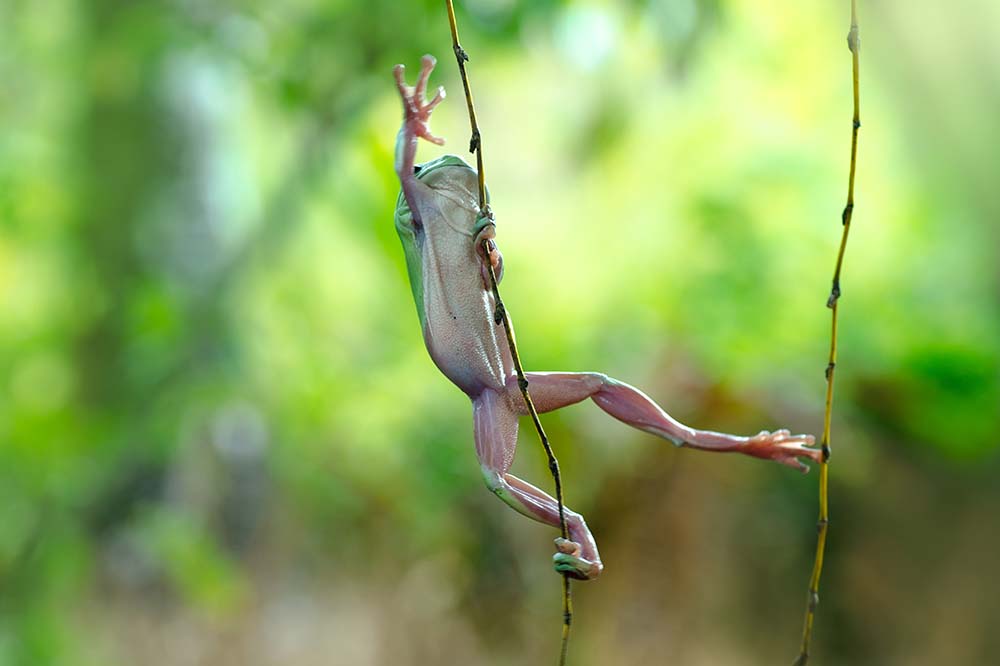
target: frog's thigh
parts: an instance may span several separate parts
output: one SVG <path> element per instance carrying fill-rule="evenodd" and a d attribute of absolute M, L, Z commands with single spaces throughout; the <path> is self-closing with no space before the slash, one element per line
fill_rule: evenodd
<path fill-rule="evenodd" d="M 579 373 L 540 372 L 527 374 L 530 395 L 538 412 L 547 412 L 591 398 L 601 409 L 613 417 L 631 426 L 669 440 L 678 445 L 684 442 L 689 442 L 695 445 L 714 433 L 706 433 L 703 438 L 699 433 L 675 420 L 650 398 L 638 389 L 600 373 Z M 509 397 L 523 410 L 524 404 L 514 378 L 507 386 Z M 726 440 L 727 445 L 737 441 L 731 438 Z"/>
<path fill-rule="evenodd" d="M 600 373 L 540 372 L 525 373 L 529 384 L 529 394 L 538 412 L 545 413 L 570 405 L 578 403 L 599 393 L 605 386 L 615 381 Z M 524 405 L 515 377 L 508 384 L 508 389 L 519 406 L 523 411 Z"/>

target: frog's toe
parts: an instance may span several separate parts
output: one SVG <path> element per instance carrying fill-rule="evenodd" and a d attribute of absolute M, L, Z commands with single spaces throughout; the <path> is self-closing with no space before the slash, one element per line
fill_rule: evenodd
<path fill-rule="evenodd" d="M 553 561 L 554 569 L 560 574 L 566 575 L 579 580 L 592 580 L 598 577 L 604 568 L 600 561 L 591 561 L 580 556 L 581 550 L 580 545 L 567 539 L 557 538 L 556 545 L 558 552 L 553 555 Z"/>
<path fill-rule="evenodd" d="M 566 575 L 579 580 L 592 580 L 599 576 L 602 569 L 600 564 L 562 553 L 557 553 L 553 555 L 554 568 L 558 574 Z"/>

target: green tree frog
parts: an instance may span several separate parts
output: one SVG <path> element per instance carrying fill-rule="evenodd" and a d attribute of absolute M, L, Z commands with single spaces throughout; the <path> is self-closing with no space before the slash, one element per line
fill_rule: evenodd
<path fill-rule="evenodd" d="M 472 400 L 476 452 L 487 487 L 513 509 L 530 518 L 552 526 L 560 525 L 556 501 L 543 491 L 509 473 L 515 453 L 519 417 L 526 414 L 503 328 L 494 321 L 495 302 L 490 286 L 487 261 L 502 278 L 502 257 L 494 241 L 495 225 L 479 212 L 477 172 L 458 156 L 448 155 L 418 166 L 414 161 L 419 137 L 440 146 L 445 142 L 430 132 L 430 113 L 446 97 L 442 87 L 428 103 L 425 96 L 428 80 L 437 61 L 426 54 L 414 88 L 405 84 L 403 64 L 393 69 L 405 116 L 395 146 L 395 169 L 401 184 L 394 220 L 404 251 L 411 287 L 427 350 L 440 371 Z M 720 452 L 734 452 L 775 461 L 803 471 L 809 470 L 799 459 L 821 460 L 811 435 L 791 435 L 787 429 L 747 437 L 695 429 L 676 421 L 642 391 L 597 372 L 527 372 L 531 397 L 539 412 L 549 412 L 590 398 L 602 410 L 624 423 L 684 447 Z M 565 509 L 569 539 L 556 539 L 555 570 L 581 580 L 595 579 L 603 570 L 596 543 L 581 514 Z"/>

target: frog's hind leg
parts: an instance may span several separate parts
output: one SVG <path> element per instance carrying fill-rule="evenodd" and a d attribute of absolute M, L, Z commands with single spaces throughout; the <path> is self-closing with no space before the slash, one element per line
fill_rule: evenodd
<path fill-rule="evenodd" d="M 560 525 L 557 501 L 539 489 L 508 473 L 513 461 L 517 442 L 518 416 L 515 405 L 505 393 L 486 388 L 473 402 L 476 450 L 487 487 L 513 509 L 537 521 L 556 527 Z M 564 508 L 570 542 L 557 540 L 558 552 L 553 556 L 556 570 L 576 578 L 586 580 L 596 578 L 603 569 L 594 539 L 581 515 Z"/>
<path fill-rule="evenodd" d="M 591 398 L 604 411 L 628 425 L 670 440 L 679 446 L 722 452 L 737 452 L 778 462 L 803 471 L 809 470 L 798 458 L 806 458 L 817 462 L 821 461 L 821 451 L 808 447 L 815 441 L 811 435 L 791 435 L 786 429 L 771 433 L 764 431 L 753 437 L 745 437 L 691 428 L 674 419 L 640 390 L 599 373 L 527 372 L 530 394 L 538 412 L 547 412 Z M 507 386 L 508 394 L 523 411 L 525 407 L 514 378 Z"/>

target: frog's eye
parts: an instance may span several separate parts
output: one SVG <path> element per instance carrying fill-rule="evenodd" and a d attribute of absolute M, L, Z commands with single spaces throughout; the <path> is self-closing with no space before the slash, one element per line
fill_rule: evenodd
<path fill-rule="evenodd" d="M 419 174 L 423 168 L 422 165 L 414 165 L 413 170 L 415 175 Z"/>

